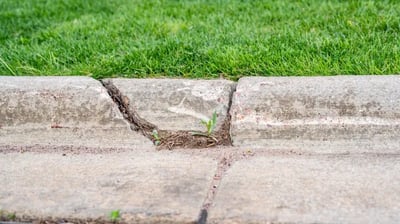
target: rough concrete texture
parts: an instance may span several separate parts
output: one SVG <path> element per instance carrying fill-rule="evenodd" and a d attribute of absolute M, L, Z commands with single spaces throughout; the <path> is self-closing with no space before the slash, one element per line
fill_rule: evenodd
<path fill-rule="evenodd" d="M 214 203 L 209 212 L 209 223 L 400 223 L 400 155 L 379 155 L 367 154 L 363 155 L 340 156 L 336 155 L 328 156 L 324 155 L 316 156 L 275 156 L 261 157 L 244 160 L 234 163 L 224 176 Z"/>
<path fill-rule="evenodd" d="M 67 145 L 76 144 L 91 146 L 100 146 L 104 143 L 120 145 L 122 139 L 131 146 L 146 146 L 151 147 L 152 143 L 140 134 L 130 131 L 129 126 L 101 83 L 88 77 L 0 77 L 0 126 L 0 145 L 17 143 L 23 145 L 38 144 L 62 144 Z"/>
<path fill-rule="evenodd" d="M 217 129 L 221 126 L 227 116 L 231 93 L 234 89 L 235 83 L 225 80 L 195 80 L 173 79 L 138 79 L 106 79 L 105 81 L 111 82 L 130 100 L 130 109 L 136 111 L 140 117 L 157 126 L 159 129 L 177 131 L 177 130 L 198 131 L 206 131 L 205 126 L 199 121 L 211 119 L 214 110 L 217 114 Z"/>
<path fill-rule="evenodd" d="M 312 144 L 325 145 L 325 147 L 314 147 L 317 152 L 328 148 L 332 151 L 348 142 L 354 146 L 353 150 L 377 150 L 383 148 L 378 142 L 387 142 L 395 146 L 400 144 L 400 76 L 337 76 L 332 77 L 248 77 L 240 79 L 233 97 L 231 112 L 232 117 L 231 124 L 232 141 L 235 146 L 270 147 L 275 148 L 312 147 Z M 358 142 L 363 142 L 358 148 Z"/>
<path fill-rule="evenodd" d="M 36 129 L 35 130 L 29 129 L 28 130 L 22 129 L 0 129 L 0 151 L 2 146 L 11 146 L 24 148 L 26 146 L 73 146 L 78 147 L 81 146 L 86 147 L 121 148 L 133 149 L 138 148 L 153 148 L 155 147 L 153 143 L 142 135 L 126 128 L 98 129 L 74 129 L 62 128 L 52 129 Z"/>
<path fill-rule="evenodd" d="M 1 182 L 0 195 L 0 209 L 5 211 L 14 212 L 19 216 L 29 216 L 37 218 L 101 218 L 107 221 L 110 211 L 120 209 L 122 220 L 131 223 L 163 223 L 169 221 L 173 223 L 186 223 L 196 221 L 216 168 L 216 161 L 202 157 L 190 155 L 185 155 L 168 151 L 146 151 L 138 150 L 134 152 L 127 152 L 103 154 L 68 154 L 64 156 L 60 153 L 9 153 L 0 155 L 0 178 Z"/>

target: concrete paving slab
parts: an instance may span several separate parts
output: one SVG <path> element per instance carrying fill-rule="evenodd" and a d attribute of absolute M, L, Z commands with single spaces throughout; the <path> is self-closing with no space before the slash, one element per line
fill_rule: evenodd
<path fill-rule="evenodd" d="M 272 156 L 255 157 L 234 163 L 223 178 L 213 205 L 209 212 L 210 217 L 208 223 L 400 223 L 400 155 L 363 154 L 359 155 L 352 155 Z"/>
<path fill-rule="evenodd" d="M 206 131 L 205 126 L 199 121 L 210 119 L 214 111 L 218 114 L 217 123 L 217 130 L 221 127 L 227 115 L 230 101 L 230 97 L 236 84 L 227 80 L 201 80 L 167 79 L 126 79 L 118 78 L 116 79 L 106 79 L 105 81 L 113 83 L 130 102 L 130 109 L 137 112 L 140 117 L 160 128 L 158 129 L 175 131 L 179 130 L 194 131 Z"/>
<path fill-rule="evenodd" d="M 400 138 L 400 76 L 346 76 L 324 77 L 248 77 L 240 79 L 233 97 L 231 111 L 232 118 L 231 123 L 231 133 L 234 146 L 247 146 L 265 148 L 301 148 L 323 152 L 326 148 L 330 151 L 343 150 L 342 145 L 348 141 L 352 146 L 352 150 L 359 152 L 368 151 L 368 152 L 384 150 L 399 150 Z M 326 147 L 312 147 L 315 145 L 323 145 Z M 390 142 L 386 146 L 380 143 Z"/>
<path fill-rule="evenodd" d="M 101 218 L 107 221 L 110 211 L 120 209 L 122 220 L 131 223 L 187 223 L 196 221 L 216 168 L 216 161 L 202 156 L 186 155 L 169 151 L 136 150 L 129 152 L 98 154 L 68 154 L 64 156 L 60 153 L 12 153 L 0 154 L 0 178 L 1 182 L 0 195 L 0 210 L 15 212 L 17 216 L 29 216 L 39 218 L 77 218 L 81 219 L 94 218 Z"/>
<path fill-rule="evenodd" d="M 101 148 L 119 148 L 134 149 L 146 147 L 147 148 L 155 148 L 152 142 L 144 136 L 126 128 L 96 129 L 98 128 L 88 129 L 74 129 L 66 128 L 52 129 L 0 129 L 0 148 L 3 146 L 23 147 L 36 146 L 51 146 L 58 147 L 63 146 Z"/>
<path fill-rule="evenodd" d="M 43 144 L 69 145 L 76 144 L 83 146 L 101 146 L 105 144 L 111 145 L 115 144 L 121 146 L 124 141 L 126 147 L 152 147 L 152 142 L 140 134 L 130 130 L 129 126 L 101 83 L 88 77 L 12 77 L 2 76 L 0 80 L 0 128 L 0 145 L 18 144 L 22 145 Z"/>

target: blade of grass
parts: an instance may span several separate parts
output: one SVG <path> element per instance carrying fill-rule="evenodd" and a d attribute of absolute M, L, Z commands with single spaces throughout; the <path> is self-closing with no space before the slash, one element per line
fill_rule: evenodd
<path fill-rule="evenodd" d="M 0 61 L 7 70 L 14 76 L 16 76 L 16 72 L 14 72 L 14 70 L 3 60 L 4 59 L 0 57 Z"/>

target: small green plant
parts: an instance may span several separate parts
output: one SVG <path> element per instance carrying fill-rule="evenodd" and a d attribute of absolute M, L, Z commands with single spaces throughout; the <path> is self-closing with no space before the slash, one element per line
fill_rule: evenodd
<path fill-rule="evenodd" d="M 10 220 L 14 221 L 16 218 L 16 214 L 14 213 L 9 213 L 8 215 L 7 213 L 7 218 Z"/>
<path fill-rule="evenodd" d="M 154 143 L 157 147 L 161 142 L 161 140 L 158 134 L 158 131 L 157 130 L 153 130 L 152 133 L 152 135 L 155 141 L 154 142 Z"/>
<path fill-rule="evenodd" d="M 201 123 L 205 125 L 207 130 L 207 135 L 210 136 L 213 132 L 216 126 L 216 123 L 217 115 L 215 111 L 214 112 L 212 116 L 212 119 L 207 120 L 209 121 L 202 120 Z"/>
<path fill-rule="evenodd" d="M 16 214 L 15 212 L 9 212 L 2 210 L 0 210 L 0 220 L 2 220 L 15 221 L 17 219 Z M 1 224 L 1 221 L 0 222 Z"/>
<path fill-rule="evenodd" d="M 217 113 L 214 111 L 212 118 L 207 121 L 205 120 L 201 120 L 201 123 L 205 126 L 207 131 L 204 133 L 196 132 L 192 132 L 192 135 L 198 135 L 207 137 L 211 137 L 211 138 L 215 139 L 212 135 L 216 126 Z"/>
<path fill-rule="evenodd" d="M 120 217 L 120 210 L 114 210 L 112 211 L 111 211 L 109 216 L 110 220 L 111 221 L 115 223 L 119 221 Z"/>

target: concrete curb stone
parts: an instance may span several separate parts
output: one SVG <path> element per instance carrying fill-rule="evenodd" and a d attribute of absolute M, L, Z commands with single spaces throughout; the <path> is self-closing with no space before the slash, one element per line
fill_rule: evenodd
<path fill-rule="evenodd" d="M 205 126 L 201 124 L 201 120 L 209 120 L 212 116 L 213 112 L 217 112 L 217 131 L 221 126 L 227 117 L 232 92 L 235 87 L 235 83 L 227 80 L 196 80 L 174 79 L 130 79 L 116 78 L 103 80 L 110 82 L 119 89 L 121 93 L 129 99 L 130 106 L 130 110 L 135 111 L 143 119 L 157 126 L 159 129 L 171 131 L 206 131 Z"/>
<path fill-rule="evenodd" d="M 277 148 L 299 148 L 306 149 L 311 148 L 315 151 L 329 150 L 327 151 L 343 150 L 347 142 L 358 151 L 374 151 L 383 149 L 390 150 L 399 150 L 396 143 L 399 143 L 400 135 L 400 76 L 394 75 L 390 76 L 345 76 L 323 77 L 247 77 L 240 79 L 233 97 L 231 109 L 231 135 L 234 146 L 243 146 Z M 358 146 L 359 142 L 363 143 Z"/>
<path fill-rule="evenodd" d="M 205 127 L 199 121 L 209 119 L 214 111 L 218 113 L 217 130 L 231 115 L 230 128 L 231 138 L 234 146 L 245 147 L 278 149 L 299 149 L 317 152 L 346 152 L 351 145 L 354 152 L 372 152 L 377 151 L 396 152 L 400 136 L 400 76 L 346 76 L 324 77 L 248 77 L 240 79 L 236 87 L 236 83 L 225 80 L 142 79 L 108 79 L 129 101 L 130 109 L 135 111 L 140 117 L 164 130 L 205 131 Z M 58 145 L 69 144 L 80 144 L 92 147 L 99 145 L 123 147 L 152 147 L 152 142 L 137 132 L 128 129 L 130 125 L 125 119 L 100 82 L 87 77 L 12 77 L 2 76 L 0 80 L 0 89 L 2 97 L 0 101 L 0 144 L 53 144 Z M 233 93 L 232 105 L 229 104 Z"/>
<path fill-rule="evenodd" d="M 84 146 L 92 146 L 115 145 L 127 147 L 152 147 L 152 143 L 143 136 L 130 130 L 128 122 L 123 117 L 118 108 L 110 98 L 105 88 L 96 80 L 86 77 L 6 77 L 0 77 L 0 123 L 0 145 L 16 144 L 21 145 L 44 144 L 65 145 L 78 144 Z"/>

